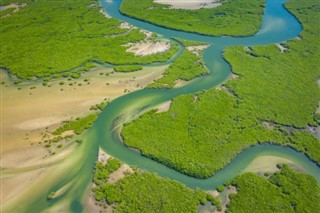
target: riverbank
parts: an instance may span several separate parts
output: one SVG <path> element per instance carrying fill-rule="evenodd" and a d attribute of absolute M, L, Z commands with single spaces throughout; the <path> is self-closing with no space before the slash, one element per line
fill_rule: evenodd
<path fill-rule="evenodd" d="M 67 147 L 53 156 L 50 156 L 42 143 L 41 143 L 44 132 L 54 130 L 65 120 L 82 116 L 92 113 L 90 110 L 90 106 L 101 103 L 106 100 L 110 101 L 128 92 L 139 90 L 160 77 L 168 65 L 163 66 L 143 68 L 143 70 L 132 73 L 114 73 L 112 68 L 97 67 L 92 71 L 83 74 L 81 78 L 71 81 L 73 85 L 71 87 L 66 79 L 58 79 L 49 82 L 50 87 L 43 86 L 41 82 L 25 82 L 20 85 L 15 85 L 10 81 L 6 72 L 0 71 L 1 79 L 5 83 L 1 85 L 1 122 L 2 126 L 1 131 L 1 180 L 4 186 L 1 193 L 0 204 L 4 205 L 12 200 L 17 198 L 21 192 L 25 191 L 34 186 L 32 182 L 39 179 L 52 171 L 51 166 L 61 161 L 74 150 L 76 146 L 72 145 Z M 62 81 L 66 83 L 62 85 L 58 84 Z M 83 79 L 89 79 L 88 84 Z M 105 73 L 109 73 L 107 77 Z"/>

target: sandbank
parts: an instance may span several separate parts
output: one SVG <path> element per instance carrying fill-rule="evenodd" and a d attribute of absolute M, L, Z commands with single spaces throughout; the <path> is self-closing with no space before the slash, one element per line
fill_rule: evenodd
<path fill-rule="evenodd" d="M 164 103 L 159 106 L 157 110 L 157 113 L 167 112 L 170 108 L 172 101 L 168 101 Z"/>
<path fill-rule="evenodd" d="M 143 41 L 138 43 L 132 44 L 130 46 L 127 50 L 127 52 L 131 52 L 138 56 L 145 56 L 154 54 L 168 51 L 170 48 L 171 47 L 169 43 L 165 41 L 155 41 L 157 42 L 149 41 Z"/>
<path fill-rule="evenodd" d="M 24 7 L 28 5 L 25 3 L 19 4 L 15 3 L 11 3 L 11 4 L 3 6 L 0 6 L 0 11 L 3 11 L 11 8 L 15 8 L 15 10 L 13 10 L 13 13 L 15 13 L 19 11 L 20 7 Z"/>
<path fill-rule="evenodd" d="M 67 167 L 76 165 L 79 161 L 73 161 L 69 156 L 75 152 L 77 144 L 71 145 L 58 150 L 56 155 L 50 157 L 43 144 L 38 144 L 42 139 L 45 131 L 52 131 L 60 125 L 62 121 L 78 117 L 81 117 L 91 113 L 90 106 L 100 103 L 106 100 L 112 100 L 124 94 L 124 91 L 135 91 L 140 89 L 159 78 L 169 65 L 145 68 L 140 71 L 129 73 L 114 73 L 112 68 L 96 67 L 92 71 L 84 73 L 81 78 L 68 81 L 65 79 L 57 79 L 49 82 L 50 87 L 42 85 L 42 81 L 29 81 L 15 86 L 5 71 L 0 70 L 1 80 L 6 83 L 0 85 L 1 89 L 1 137 L 1 180 L 3 184 L 1 191 L 0 206 L 14 205 L 20 200 L 24 200 L 33 193 L 38 194 L 33 188 L 38 187 L 34 183 L 36 179 L 38 184 L 47 185 L 54 181 L 53 178 L 62 178 L 57 176 L 53 177 L 49 176 L 56 171 L 56 175 L 65 173 Z M 64 81 L 65 85 L 59 85 L 59 81 Z M 89 79 L 89 85 L 83 79 Z M 42 191 L 47 189 L 43 188 Z"/>
<path fill-rule="evenodd" d="M 160 4 L 168 5 L 172 6 L 169 8 L 174 9 L 180 9 L 195 10 L 203 8 L 213 8 L 223 5 L 216 0 L 154 0 L 154 2 Z"/>
<path fill-rule="evenodd" d="M 281 43 L 277 43 L 276 45 L 280 50 L 281 53 L 283 53 L 288 49 L 284 47 Z"/>
<path fill-rule="evenodd" d="M 277 168 L 276 166 L 277 164 L 281 164 L 285 163 L 286 164 L 293 165 L 295 164 L 291 161 L 287 159 L 275 156 L 271 156 L 267 155 L 265 156 L 259 156 L 252 161 L 246 168 L 244 171 L 245 172 L 263 173 L 268 172 L 273 173 L 279 170 Z"/>
<path fill-rule="evenodd" d="M 198 56 L 199 56 L 201 52 L 209 47 L 211 45 L 199 45 L 197 46 L 188 46 L 187 49 L 191 52 Z"/>

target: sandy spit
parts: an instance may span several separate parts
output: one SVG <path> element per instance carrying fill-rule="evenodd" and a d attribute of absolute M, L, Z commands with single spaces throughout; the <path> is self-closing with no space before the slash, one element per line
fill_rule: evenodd
<path fill-rule="evenodd" d="M 195 10 L 203 8 L 213 8 L 223 5 L 216 0 L 154 0 L 154 2 L 159 4 L 170 5 L 172 9 L 180 9 Z"/>

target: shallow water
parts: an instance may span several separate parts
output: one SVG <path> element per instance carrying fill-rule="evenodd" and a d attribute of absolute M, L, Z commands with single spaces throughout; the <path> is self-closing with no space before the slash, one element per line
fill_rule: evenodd
<path fill-rule="evenodd" d="M 161 164 L 142 156 L 138 153 L 131 150 L 122 144 L 119 135 L 122 125 L 152 108 L 181 94 L 188 94 L 214 87 L 226 81 L 231 73 L 230 65 L 223 59 L 222 54 L 225 47 L 236 45 L 249 46 L 277 43 L 292 39 L 299 35 L 302 29 L 300 24 L 283 6 L 284 0 L 268 0 L 266 6 L 260 31 L 256 35 L 249 37 L 213 37 L 167 29 L 121 15 L 118 10 L 121 0 L 113 1 L 99 1 L 108 14 L 117 19 L 125 21 L 135 26 L 160 34 L 166 38 L 181 38 L 190 40 L 210 42 L 211 46 L 204 52 L 204 60 L 211 74 L 193 80 L 184 87 L 171 89 L 146 89 L 123 96 L 113 101 L 101 114 L 93 126 L 84 137 L 84 141 L 66 161 L 73 162 L 73 166 L 59 171 L 54 184 L 31 198 L 27 204 L 21 206 L 21 212 L 32 212 L 55 208 L 61 205 L 71 204 L 71 212 L 80 212 L 84 209 L 83 204 L 90 186 L 92 173 L 99 147 L 101 147 L 108 153 L 124 162 L 152 172 L 156 172 L 162 176 L 177 180 L 193 188 L 212 189 L 242 173 L 248 164 L 261 155 L 271 155 L 288 159 L 304 169 L 308 173 L 314 176 L 320 184 L 320 168 L 303 154 L 288 148 L 272 145 L 257 145 L 242 152 L 228 165 L 209 179 L 197 179 L 180 173 Z M 52 191 L 56 191 L 67 183 L 71 184 L 64 194 L 51 201 L 46 201 L 46 195 Z"/>

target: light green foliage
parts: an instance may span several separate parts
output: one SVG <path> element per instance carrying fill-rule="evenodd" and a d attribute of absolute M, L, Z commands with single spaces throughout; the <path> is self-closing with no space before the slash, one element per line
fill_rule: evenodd
<path fill-rule="evenodd" d="M 140 65 L 124 65 L 122 66 L 115 66 L 114 69 L 116 72 L 132 72 L 140 70 L 142 70 L 143 67 Z"/>
<path fill-rule="evenodd" d="M 198 189 L 193 190 L 178 182 L 166 178 L 162 178 L 155 174 L 147 172 L 136 171 L 132 174 L 127 175 L 113 184 L 107 183 L 110 174 L 120 168 L 120 162 L 116 159 L 109 159 L 105 164 L 98 162 L 95 167 L 95 172 L 93 177 L 93 181 L 96 185 L 93 191 L 97 201 L 105 201 L 109 204 L 115 206 L 115 212 L 184 212 L 196 212 L 199 204 L 203 204 L 207 201 L 210 201 L 213 205 L 217 205 L 221 209 L 221 201 L 216 199 L 210 195 Z"/>
<path fill-rule="evenodd" d="M 241 77 L 235 81 L 229 81 L 226 86 L 233 91 L 239 99 L 240 103 L 239 107 L 250 109 L 255 115 L 258 118 L 276 123 L 298 127 L 304 127 L 309 123 L 314 123 L 312 115 L 316 108 L 320 97 L 319 89 L 316 80 L 320 72 L 319 68 L 314 69 L 312 63 L 312 58 L 320 56 L 315 51 L 313 55 L 302 57 L 300 52 L 308 49 L 309 45 L 306 45 L 307 42 L 296 41 L 288 43 L 289 50 L 283 53 L 274 45 L 263 47 L 253 47 L 251 51 L 246 52 L 243 47 L 232 47 L 227 49 L 224 54 L 227 59 L 231 64 L 234 72 Z M 299 46 L 299 49 L 290 48 L 292 43 L 295 48 Z M 315 45 L 310 42 L 310 46 Z"/>
<path fill-rule="evenodd" d="M 225 35 L 243 36 L 248 35 L 252 35 L 257 32 L 261 24 L 265 0 L 239 0 L 225 1 L 227 0 L 220 1 L 224 5 L 210 9 L 188 10 L 174 9 L 170 9 L 170 6 L 153 3 L 153 0 L 124 0 L 121 5 L 120 11 L 125 14 L 132 17 L 150 22 L 162 26 L 185 31 L 218 36 Z"/>
<path fill-rule="evenodd" d="M 99 104 L 97 104 L 90 107 L 90 110 L 102 111 L 108 104 L 110 102 L 102 102 Z"/>
<path fill-rule="evenodd" d="M 55 196 L 55 192 L 51 192 L 47 197 L 48 200 L 52 200 Z"/>
<path fill-rule="evenodd" d="M 208 71 L 204 64 L 204 63 L 201 57 L 202 56 L 201 54 L 197 55 L 187 50 L 185 50 L 179 58 L 174 61 L 164 73 L 162 78 L 151 84 L 147 87 L 156 88 L 169 88 L 173 87 L 175 83 L 179 80 L 183 80 L 188 81 L 193 79 L 194 78 L 208 73 Z"/>
<path fill-rule="evenodd" d="M 78 118 L 74 120 L 69 121 L 65 121 L 64 124 L 54 131 L 52 134 L 57 135 L 61 134 L 66 131 L 72 130 L 77 134 L 81 134 L 83 130 L 90 128 L 93 123 L 96 119 L 97 118 L 97 114 L 95 113 L 91 114 L 90 114 L 82 118 Z"/>
<path fill-rule="evenodd" d="M 176 40 L 184 45 L 185 47 L 190 46 L 196 46 L 203 45 L 207 45 L 210 43 L 205 42 L 201 42 L 197 41 L 187 40 L 179 38 L 175 38 L 175 40 Z"/>
<path fill-rule="evenodd" d="M 223 192 L 225 189 L 225 187 L 223 186 L 217 186 L 216 188 L 218 192 Z"/>
<path fill-rule="evenodd" d="M 106 62 L 116 64 L 148 63 L 168 60 L 178 49 L 177 45 L 172 45 L 171 49 L 164 53 L 151 55 L 143 57 L 134 55 L 133 53 L 127 53 L 124 44 L 137 42 L 142 40 L 146 36 L 137 29 L 132 30 L 128 33 L 124 33 L 128 30 L 119 28 L 120 22 L 114 19 L 105 18 L 99 11 L 100 7 L 96 1 L 92 0 L 75 1 L 71 0 L 59 0 L 53 1 L 41 0 L 35 1 L 29 0 L 25 0 L 28 6 L 20 8 L 18 12 L 13 14 L 9 17 L 0 19 L 1 31 L 1 37 L 0 44 L 1 48 L 0 61 L 0 66 L 7 69 L 12 73 L 22 78 L 34 76 L 43 77 L 59 72 L 66 71 L 85 66 L 83 70 L 88 70 L 90 67 L 87 62 L 94 61 Z M 6 1 L 0 3 L 3 4 L 18 1 Z"/>
<path fill-rule="evenodd" d="M 233 182 L 239 192 L 235 195 L 231 195 L 231 202 L 227 212 L 261 212 L 262 209 L 265 213 L 272 212 L 319 212 L 320 208 L 320 188 L 317 184 L 316 180 L 310 175 L 297 173 L 285 165 L 281 171 L 277 172 L 268 179 L 268 180 L 252 173 L 246 173 L 234 179 Z"/>
<path fill-rule="evenodd" d="M 178 182 L 156 176 L 156 174 L 136 172 L 120 180 L 114 184 L 102 184 L 101 187 L 95 189 L 93 193 L 103 195 L 109 204 L 117 204 L 115 208 L 115 212 L 173 212 L 177 211 L 182 212 L 197 212 L 197 208 L 201 200 L 206 201 L 206 195 L 203 191 L 190 189 Z"/>
<path fill-rule="evenodd" d="M 168 112 L 160 113 L 151 112 L 147 113 L 137 120 L 124 127 L 122 134 L 125 144 L 131 147 L 141 150 L 142 154 L 159 161 L 181 172 L 194 176 L 203 178 L 211 176 L 213 173 L 222 168 L 238 153 L 244 149 L 259 142 L 278 141 L 284 141 L 284 137 L 278 132 L 265 129 L 258 120 L 250 118 L 246 110 L 240 110 L 237 106 L 236 99 L 223 91 L 218 91 L 213 89 L 208 91 L 194 96 L 190 95 L 185 95 L 175 98 Z"/>
<path fill-rule="evenodd" d="M 124 127 L 122 134 L 126 145 L 139 149 L 143 155 L 154 159 L 181 172 L 201 178 L 208 177 L 231 161 L 238 153 L 251 146 L 260 143 L 274 143 L 292 147 L 306 154 L 320 165 L 320 141 L 305 131 L 285 131 L 281 125 L 290 125 L 296 127 L 306 127 L 308 123 L 315 124 L 313 117 L 317 107 L 320 96 L 317 80 L 320 74 L 318 63 L 320 41 L 317 37 L 319 32 L 318 23 L 319 2 L 313 2 L 291 3 L 287 5 L 293 13 L 298 13 L 296 8 L 300 8 L 298 16 L 304 27 L 302 34 L 302 40 L 294 40 L 287 43 L 288 50 L 281 54 L 279 49 L 274 45 L 252 48 L 252 55 L 242 47 L 231 47 L 226 50 L 225 55 L 227 59 L 231 63 L 233 71 L 239 75 L 238 79 L 227 82 L 226 86 L 231 90 L 230 94 L 212 89 L 196 95 L 185 95 L 175 98 L 168 112 L 160 113 L 149 112 Z M 266 128 L 262 123 L 266 121 L 271 124 L 277 123 L 274 128 Z"/>
<path fill-rule="evenodd" d="M 106 181 L 111 173 L 112 173 L 120 168 L 121 164 L 119 160 L 112 158 L 111 159 L 107 159 L 109 160 L 104 164 L 100 162 L 96 163 L 94 176 L 93 177 L 93 181 L 98 187 L 99 188 L 102 183 L 106 182 Z M 102 200 L 98 198 L 97 200 Z M 98 191 L 98 189 L 95 190 Z"/>

